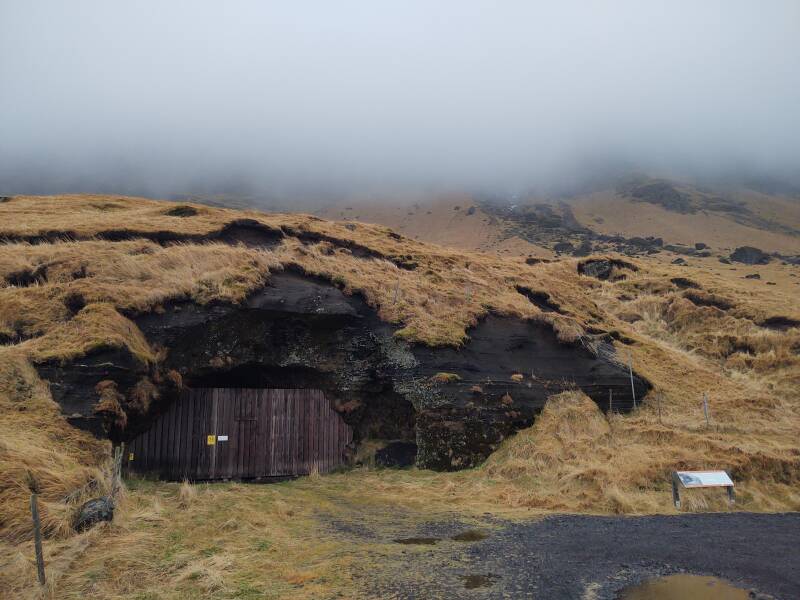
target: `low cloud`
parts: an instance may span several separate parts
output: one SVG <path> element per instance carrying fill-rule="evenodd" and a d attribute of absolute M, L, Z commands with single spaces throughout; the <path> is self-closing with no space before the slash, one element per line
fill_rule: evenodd
<path fill-rule="evenodd" d="M 70 3 L 42 1 L 3 3 L 0 11 L 0 192 L 100 191 L 168 195 L 197 192 L 308 194 L 435 188 L 514 190 L 551 187 L 633 169 L 695 177 L 753 176 L 793 179 L 800 171 L 800 4 L 794 1 L 636 2 L 632 0 L 547 3 L 525 2 L 214 2 L 206 1 L 117 3 L 97 0 Z"/>

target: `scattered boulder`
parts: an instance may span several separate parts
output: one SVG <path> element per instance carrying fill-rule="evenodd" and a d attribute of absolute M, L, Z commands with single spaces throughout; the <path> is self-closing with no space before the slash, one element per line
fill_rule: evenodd
<path fill-rule="evenodd" d="M 12 197 L 8 196 L 0 196 L 0 203 L 5 203 L 10 201 Z"/>
<path fill-rule="evenodd" d="M 467 209 L 466 214 L 469 216 L 474 215 L 476 211 L 476 207 L 474 206 L 475 205 L 471 206 Z"/>
<path fill-rule="evenodd" d="M 415 464 L 417 452 L 417 447 L 416 443 L 407 441 L 395 441 L 390 443 L 375 452 L 375 463 L 380 466 L 387 467 L 409 467 Z"/>
<path fill-rule="evenodd" d="M 553 250 L 558 253 L 572 253 L 575 249 L 573 244 L 569 242 L 558 242 L 553 246 Z"/>
<path fill-rule="evenodd" d="M 114 501 L 112 497 L 108 496 L 101 497 L 89 500 L 81 506 L 75 519 L 73 526 L 76 531 L 81 532 L 85 531 L 100 522 L 105 521 L 112 521 L 114 513 Z"/>
<path fill-rule="evenodd" d="M 760 280 L 761 278 L 760 274 L 756 273 L 751 273 L 753 274 L 748 274 L 744 276 L 745 279 L 749 279 Z"/>
<path fill-rule="evenodd" d="M 749 246 L 743 246 L 735 249 L 729 256 L 730 260 L 746 264 L 753 265 L 766 264 L 770 262 L 771 258 L 768 254 L 757 248 Z"/>
<path fill-rule="evenodd" d="M 602 280 L 608 280 L 611 276 L 614 268 L 628 269 L 635 272 L 639 269 L 634 265 L 625 261 L 614 259 L 605 258 L 601 259 L 592 259 L 584 261 L 578 264 L 578 270 L 579 274 L 590 276 Z"/>
<path fill-rule="evenodd" d="M 696 255 L 696 249 L 680 244 L 669 244 L 665 246 L 664 245 L 664 249 L 677 254 L 686 255 Z"/>
<path fill-rule="evenodd" d="M 588 256 L 592 253 L 593 249 L 592 243 L 587 240 L 584 240 L 579 247 L 578 247 L 572 252 L 573 256 L 580 257 Z"/>
<path fill-rule="evenodd" d="M 709 247 L 707 244 L 700 242 L 694 244 L 695 249 L 699 251 L 700 250 L 708 249 Z"/>
<path fill-rule="evenodd" d="M 528 265 L 534 265 L 539 264 L 545 262 L 550 262 L 546 259 L 541 258 L 533 257 L 530 256 L 525 259 L 525 263 Z"/>
<path fill-rule="evenodd" d="M 640 237 L 632 237 L 627 240 L 628 244 L 646 249 L 653 248 L 659 248 L 663 247 L 663 239 L 659 237 L 658 238 L 652 237 L 648 237 L 644 238 Z"/>
<path fill-rule="evenodd" d="M 672 263 L 670 264 L 684 266 L 688 264 L 683 258 L 679 257 L 670 262 Z"/>
<path fill-rule="evenodd" d="M 731 264 L 731 260 L 726 257 L 719 257 L 719 262 L 723 264 Z"/>

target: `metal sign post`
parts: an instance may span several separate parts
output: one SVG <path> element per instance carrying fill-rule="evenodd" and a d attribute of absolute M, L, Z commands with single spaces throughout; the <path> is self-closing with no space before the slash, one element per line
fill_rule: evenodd
<path fill-rule="evenodd" d="M 687 489 L 694 488 L 721 487 L 726 487 L 730 506 L 735 503 L 734 484 L 727 471 L 701 471 L 697 472 L 687 471 L 676 471 L 672 473 L 672 490 L 673 502 L 676 508 L 680 509 L 681 505 L 680 492 L 680 486 Z"/>
<path fill-rule="evenodd" d="M 709 406 L 708 405 L 708 393 L 704 391 L 703 402 L 703 408 L 707 427 L 710 427 Z"/>

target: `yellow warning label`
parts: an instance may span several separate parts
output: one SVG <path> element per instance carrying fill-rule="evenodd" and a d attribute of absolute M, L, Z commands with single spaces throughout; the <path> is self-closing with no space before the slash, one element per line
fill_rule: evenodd
<path fill-rule="evenodd" d="M 215 445 L 216 441 L 216 435 L 212 435 L 214 434 L 210 435 L 207 435 L 207 445 Z"/>
<path fill-rule="evenodd" d="M 134 453 L 130 452 L 128 458 L 129 461 L 133 461 L 134 459 Z"/>

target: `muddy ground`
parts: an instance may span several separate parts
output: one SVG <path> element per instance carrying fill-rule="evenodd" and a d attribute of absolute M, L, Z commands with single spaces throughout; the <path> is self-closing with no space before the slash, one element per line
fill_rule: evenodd
<path fill-rule="evenodd" d="M 785 600 L 800 598 L 800 513 L 778 514 L 725 513 L 672 516 L 616 517 L 590 516 L 552 516 L 528 522 L 503 521 L 487 515 L 484 519 L 419 522 L 399 513 L 389 526 L 367 525 L 373 521 L 328 523 L 335 531 L 351 540 L 387 543 L 357 576 L 366 597 L 393 599 L 464 598 L 468 599 L 531 598 L 554 600 L 601 600 L 617 598 L 621 589 L 652 577 L 681 572 L 722 577 L 736 585 Z"/>

